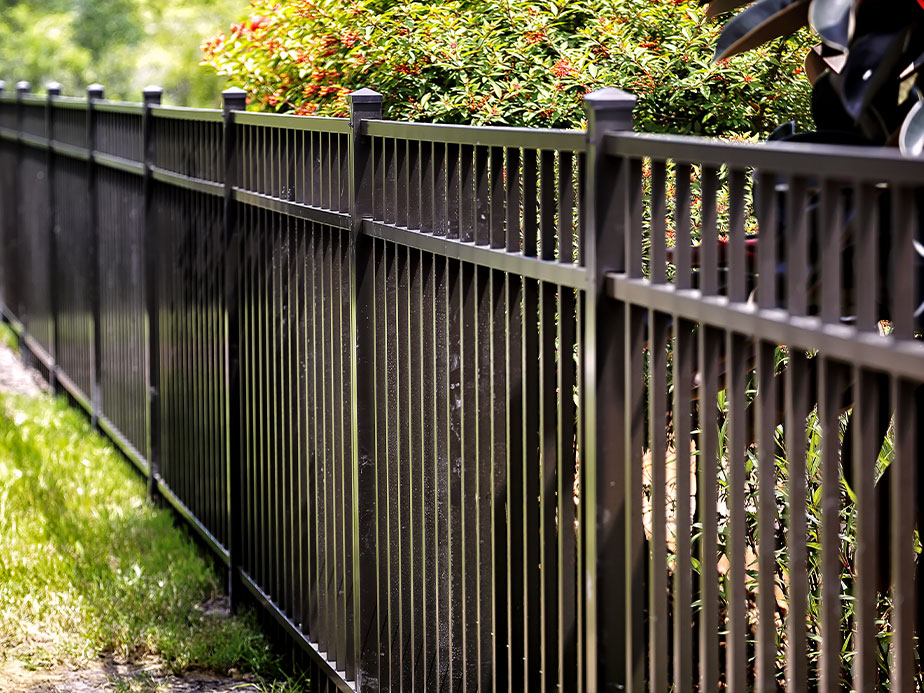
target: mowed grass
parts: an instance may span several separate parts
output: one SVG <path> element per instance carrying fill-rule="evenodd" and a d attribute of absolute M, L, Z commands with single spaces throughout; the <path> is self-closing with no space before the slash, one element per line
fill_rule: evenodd
<path fill-rule="evenodd" d="M 105 440 L 91 430 L 85 418 L 60 399 L 0 394 L 0 662 L 16 657 L 31 668 L 76 667 L 105 654 L 130 660 L 155 656 L 174 674 L 193 667 L 225 673 L 232 669 L 275 678 L 279 673 L 279 661 L 256 626 L 252 615 L 231 618 L 202 612 L 200 605 L 221 594 L 221 581 L 185 532 L 175 526 L 170 513 L 148 502 L 143 480 Z"/>

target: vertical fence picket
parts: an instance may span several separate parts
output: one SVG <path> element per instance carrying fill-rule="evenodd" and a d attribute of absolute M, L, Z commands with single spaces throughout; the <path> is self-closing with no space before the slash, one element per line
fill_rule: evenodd
<path fill-rule="evenodd" d="M 718 467 L 720 452 L 718 440 L 719 414 L 716 404 L 719 386 L 719 364 L 721 353 L 721 334 L 714 328 L 703 326 L 699 329 L 698 342 L 700 370 L 699 374 L 700 426 L 698 472 L 697 482 L 698 494 L 697 502 L 699 519 L 702 526 L 699 557 L 701 566 L 701 575 L 699 595 L 700 607 L 699 638 L 699 684 L 701 690 L 709 690 L 720 680 L 719 631 L 720 627 L 717 562 L 718 558 L 718 519 L 717 515 L 718 487 Z"/>
<path fill-rule="evenodd" d="M 808 589 L 806 553 L 806 421 L 810 407 L 809 392 L 814 386 L 808 370 L 808 363 L 804 352 L 793 350 L 790 354 L 790 360 L 785 376 L 785 413 L 784 424 L 789 475 L 788 542 L 790 579 L 787 622 L 788 647 L 786 657 L 786 676 L 792 691 L 805 689 L 808 675 L 806 660 Z M 819 407 L 819 415 L 824 411 Z"/>
<path fill-rule="evenodd" d="M 524 493 L 522 466 L 523 442 L 521 421 L 524 409 L 528 406 L 522 397 L 523 377 L 522 345 L 523 341 L 523 278 L 508 274 L 506 286 L 506 339 L 505 350 L 508 399 L 506 429 L 507 446 L 506 465 L 506 500 L 508 509 L 507 540 L 507 635 L 509 661 L 508 665 L 510 690 L 523 690 L 525 678 L 524 666 L 525 654 L 525 596 L 522 571 L 524 551 L 523 533 L 524 521 L 523 513 Z M 508 210 L 511 205 L 509 187 L 518 189 L 519 182 L 508 170 Z M 514 232 L 518 238 L 519 228 L 518 223 Z M 508 226 L 508 240 L 511 233 Z"/>
<path fill-rule="evenodd" d="M 839 428 L 838 414 L 844 379 L 843 373 L 844 367 L 830 359 L 824 359 L 819 370 L 819 414 L 822 430 L 825 435 L 822 449 L 821 472 L 821 497 L 822 511 L 820 536 L 821 540 L 822 557 L 820 596 L 821 605 L 820 622 L 821 647 L 818 676 L 820 693 L 832 693 L 840 687 L 842 662 L 841 657 L 841 570 L 839 540 L 841 502 L 839 470 L 841 459 L 837 432 Z M 843 464 L 850 464 L 851 460 L 844 459 Z"/>
<path fill-rule="evenodd" d="M 691 416 L 693 399 L 692 392 L 696 359 L 694 323 L 675 315 L 673 321 L 673 425 L 675 456 L 675 499 L 674 518 L 676 539 L 675 543 L 673 625 L 673 667 L 674 689 L 687 687 L 694 676 L 694 651 L 691 625 L 693 621 L 693 566 L 691 515 L 691 476 L 695 452 L 692 442 L 693 420 Z"/>
<path fill-rule="evenodd" d="M 763 693 L 776 690 L 776 657 L 777 643 L 775 619 L 776 595 L 776 479 L 775 462 L 776 458 L 775 424 L 777 408 L 777 380 L 774 376 L 776 346 L 763 341 L 757 344 L 757 375 L 759 396 L 756 401 L 758 422 L 757 441 L 759 488 L 758 508 L 759 514 L 758 526 L 759 552 L 758 616 L 756 688 Z M 797 434 L 801 432 L 802 422 L 796 420 Z"/>
<path fill-rule="evenodd" d="M 726 578 L 728 599 L 726 623 L 727 636 L 726 657 L 726 680 L 730 693 L 745 693 L 747 676 L 746 647 L 746 579 L 746 491 L 745 487 L 747 458 L 746 425 L 747 342 L 743 336 L 728 330 L 725 335 L 725 352 L 728 366 L 725 381 L 725 387 L 728 399 L 727 476 L 728 482 L 729 530 L 724 552 L 728 558 L 729 566 Z"/>
<path fill-rule="evenodd" d="M 667 364 L 670 323 L 668 316 L 654 311 L 649 311 L 648 319 L 651 326 L 648 370 L 650 374 L 650 390 L 648 420 L 649 434 L 650 470 L 650 570 L 651 574 L 648 598 L 649 626 L 649 680 L 652 691 L 668 691 L 670 668 L 668 641 L 669 636 L 668 599 L 669 592 L 667 567 L 666 520 L 667 423 L 666 418 L 667 398 L 655 393 L 667 393 Z"/>
<path fill-rule="evenodd" d="M 558 611 L 557 594 L 559 575 L 557 544 L 561 526 L 557 524 L 558 432 L 557 401 L 561 396 L 557 388 L 556 322 L 565 319 L 559 311 L 557 286 L 549 282 L 540 282 L 537 288 L 539 367 L 537 396 L 534 400 L 538 415 L 538 464 L 535 471 L 539 493 L 539 544 L 540 648 L 541 682 L 542 690 L 553 690 L 557 683 L 559 670 L 558 647 Z M 542 260 L 554 262 L 557 236 L 556 216 L 555 152 L 543 149 L 538 155 L 538 211 L 539 255 Z"/>

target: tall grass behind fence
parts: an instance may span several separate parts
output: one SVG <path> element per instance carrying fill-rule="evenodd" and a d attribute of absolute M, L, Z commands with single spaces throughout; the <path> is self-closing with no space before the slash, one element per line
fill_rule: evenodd
<path fill-rule="evenodd" d="M 350 120 L 246 113 L 242 91 L 226 91 L 224 112 L 161 106 L 157 88 L 146 89 L 143 105 L 107 102 L 96 84 L 85 99 L 32 95 L 25 84 L 0 93 L 0 306 L 49 380 L 73 397 L 149 479 L 151 493 L 176 509 L 227 567 L 233 603 L 254 602 L 307 657 L 319 690 L 875 690 L 921 689 L 919 539 L 922 475 L 918 469 L 924 350 L 917 336 L 919 200 L 924 164 L 887 152 L 828 147 L 758 146 L 631 134 L 632 97 L 610 89 L 588 96 L 588 132 L 428 125 L 382 121 L 380 96 L 365 89 L 352 95 Z"/>

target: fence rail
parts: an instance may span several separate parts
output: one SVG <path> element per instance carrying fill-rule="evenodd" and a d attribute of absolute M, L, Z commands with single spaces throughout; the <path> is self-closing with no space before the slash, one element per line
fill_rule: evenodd
<path fill-rule="evenodd" d="M 631 133 L 633 97 L 613 89 L 587 96 L 587 132 L 430 125 L 381 121 L 381 96 L 366 89 L 352 94 L 350 120 L 246 113 L 243 91 L 227 90 L 224 111 L 164 107 L 157 87 L 145 90 L 143 104 L 112 103 L 95 84 L 85 100 L 62 97 L 55 85 L 41 98 L 20 82 L 14 95 L 0 88 L 0 307 L 47 378 L 72 396 L 148 478 L 152 495 L 172 505 L 227 565 L 233 605 L 251 601 L 308 654 L 318 690 L 758 690 L 921 690 L 921 529 L 924 348 L 920 335 L 923 162 L 879 150 L 728 143 Z"/>

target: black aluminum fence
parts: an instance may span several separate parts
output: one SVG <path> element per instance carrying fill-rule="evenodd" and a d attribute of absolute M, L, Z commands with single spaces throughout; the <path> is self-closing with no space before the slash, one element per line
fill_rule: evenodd
<path fill-rule="evenodd" d="M 144 105 L 107 102 L 95 85 L 85 99 L 34 96 L 20 83 L 15 95 L 0 90 L 0 296 L 4 315 L 48 378 L 75 399 L 148 477 L 152 494 L 171 503 L 228 566 L 233 602 L 252 601 L 309 655 L 319 690 L 864 690 L 921 690 L 920 556 L 924 355 L 917 322 L 924 163 L 887 152 L 845 148 L 734 144 L 631 134 L 632 96 L 607 89 L 587 97 L 588 132 L 425 125 L 382 121 L 380 96 L 364 89 L 353 94 L 351 120 L 246 113 L 242 91 L 227 90 L 224 112 L 161 107 L 159 89 L 146 89 Z"/>

